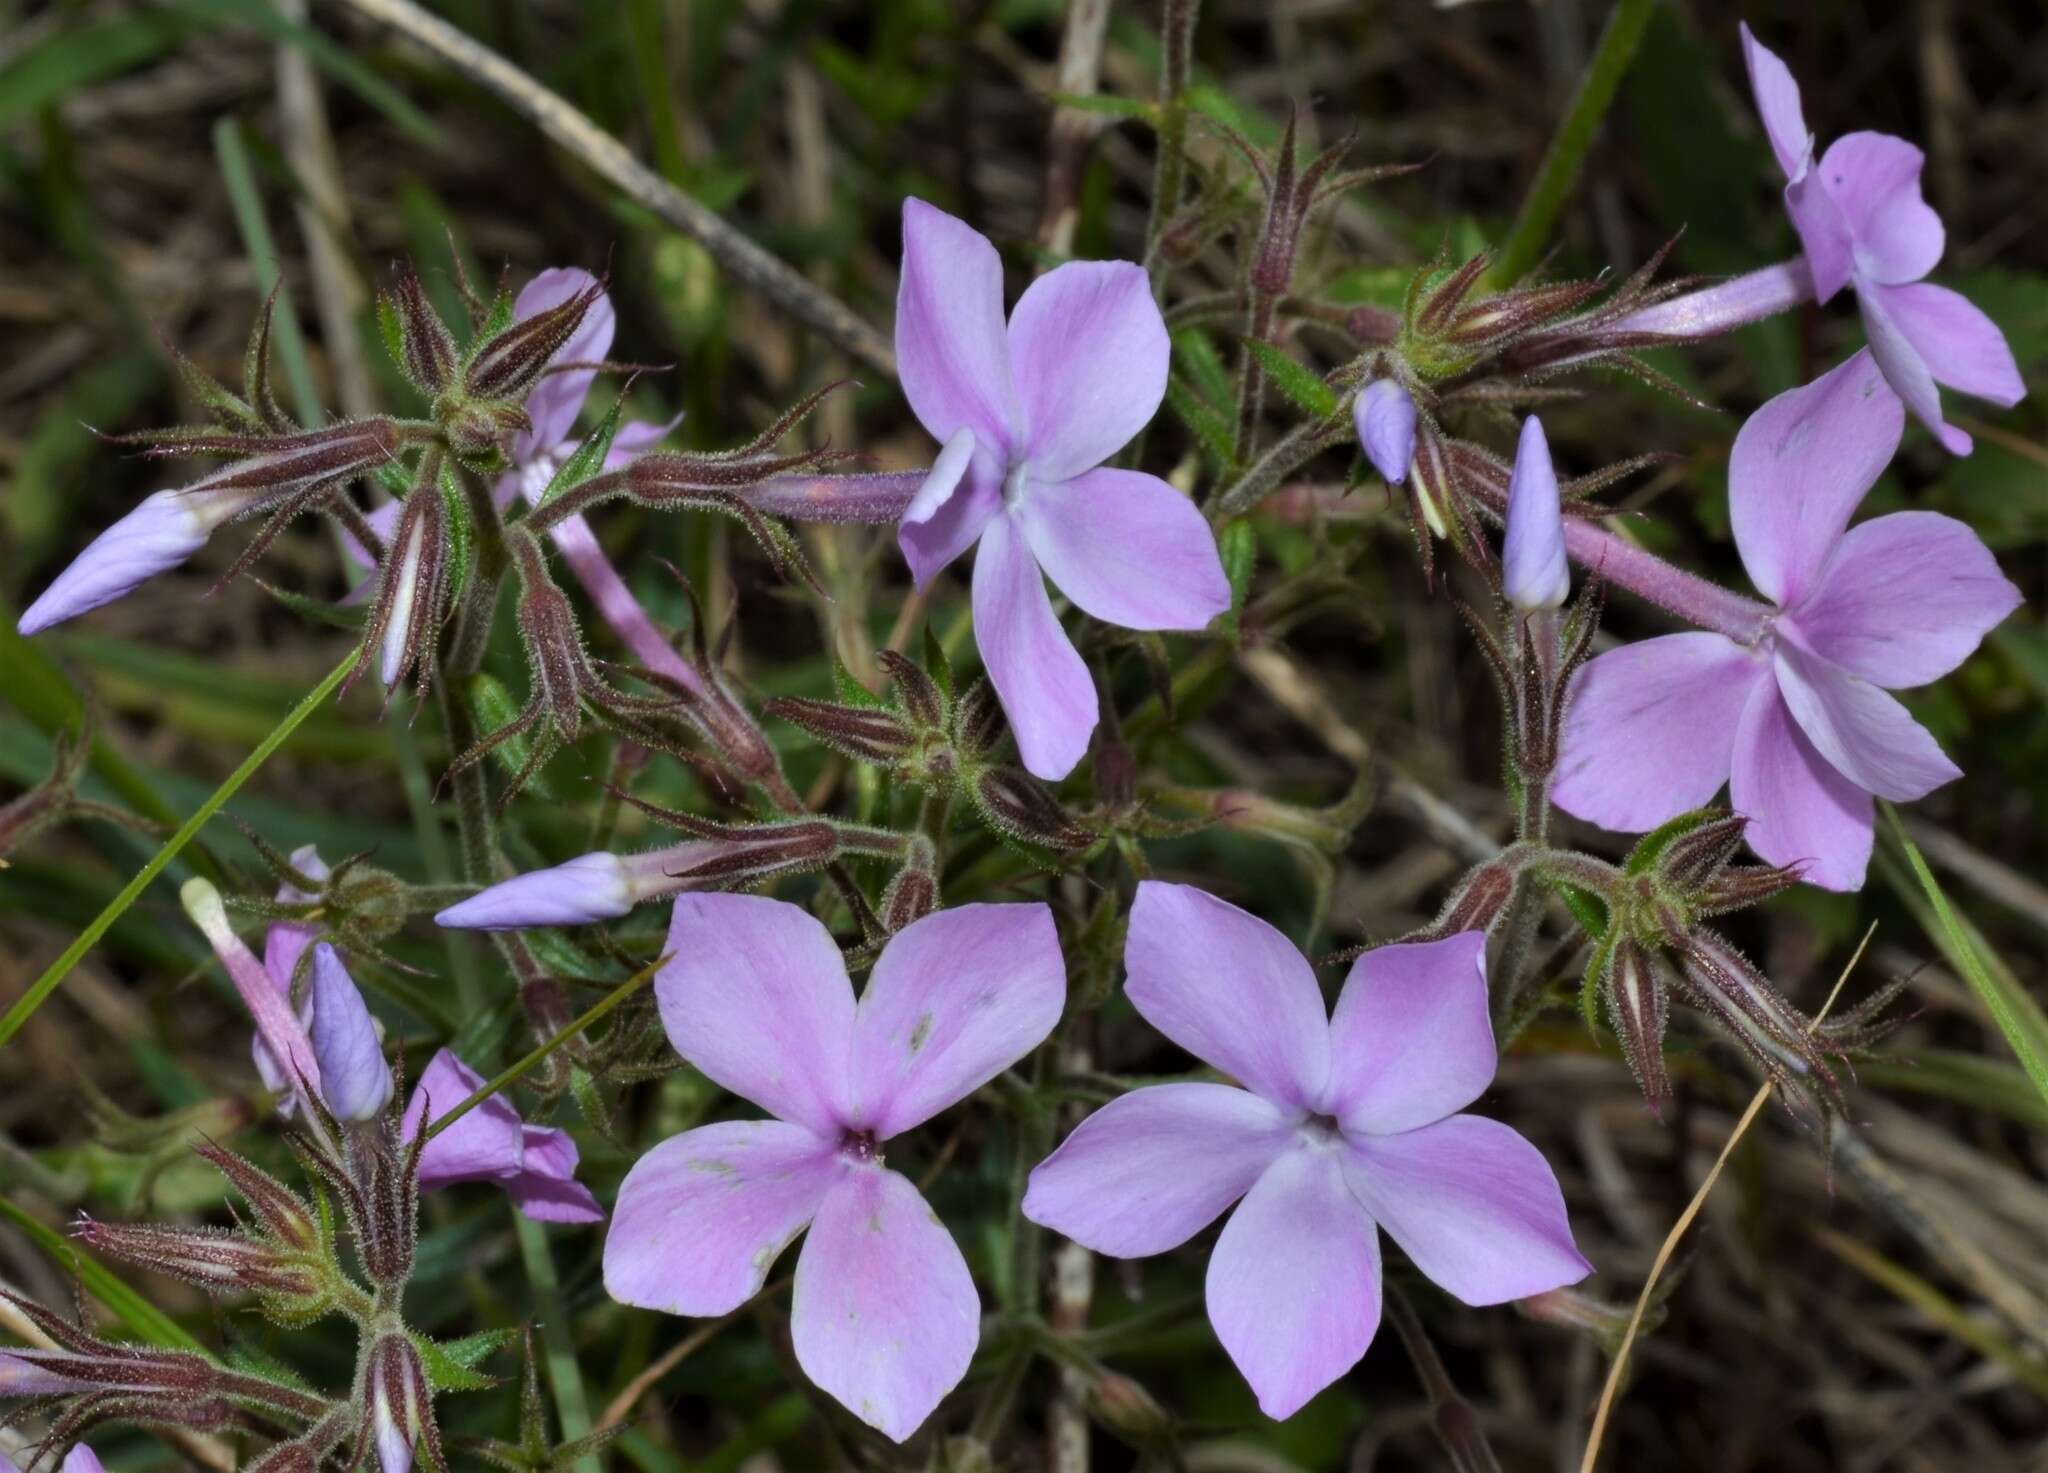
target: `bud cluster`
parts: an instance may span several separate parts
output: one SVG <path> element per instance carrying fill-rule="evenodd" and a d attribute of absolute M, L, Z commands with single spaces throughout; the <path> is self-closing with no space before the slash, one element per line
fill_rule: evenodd
<path fill-rule="evenodd" d="M 1888 984 L 1854 1009 L 1820 1022 L 1796 1009 L 1769 977 L 1705 921 L 1769 898 L 1798 882 L 1797 868 L 1736 862 L 1748 819 L 1723 809 L 1703 809 L 1682 816 L 1643 838 L 1618 870 L 1585 856 L 1551 853 L 1540 862 L 1595 938 L 1584 980 L 1581 1002 L 1590 1023 L 1603 1001 L 1632 1071 L 1652 1109 L 1660 1113 L 1671 1089 L 1662 1054 L 1672 993 L 1714 1022 L 1773 1080 L 1830 1110 L 1842 1108 L 1841 1086 L 1829 1058 L 1866 1047 L 1890 1030 L 1884 1013 L 1905 983 Z"/>
<path fill-rule="evenodd" d="M 1090 847 L 1099 835 L 1066 812 L 1046 786 L 1019 767 L 991 759 L 1005 732 L 1000 703 L 986 678 L 955 696 L 949 667 L 935 643 L 928 641 L 927 661 L 938 677 L 897 651 L 883 650 L 878 656 L 890 678 L 893 699 L 885 702 L 844 678 L 837 702 L 805 697 L 778 697 L 763 708 L 854 760 L 880 768 L 894 780 L 926 792 L 963 798 L 988 826 L 1007 839 L 1032 847 L 1070 854 Z"/>

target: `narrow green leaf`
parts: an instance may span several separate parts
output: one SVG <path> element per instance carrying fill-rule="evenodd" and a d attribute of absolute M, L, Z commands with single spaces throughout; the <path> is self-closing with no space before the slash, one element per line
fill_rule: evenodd
<path fill-rule="evenodd" d="M 614 400 L 606 415 L 559 468 L 540 498 L 541 504 L 545 504 L 560 494 L 590 479 L 599 473 L 610 450 L 623 410 L 625 396 L 621 393 Z"/>
<path fill-rule="evenodd" d="M 1248 339 L 1244 345 L 1265 369 L 1272 383 L 1298 408 L 1317 419 L 1325 419 L 1335 414 L 1339 402 L 1337 394 L 1316 374 L 1272 345 Z"/>
<path fill-rule="evenodd" d="M 1168 405 L 1196 437 L 1219 470 L 1228 470 L 1235 465 L 1234 432 L 1219 412 L 1190 389 L 1184 380 L 1176 377 L 1169 380 L 1166 397 Z"/>
<path fill-rule="evenodd" d="M 484 1391 L 500 1380 L 475 1369 L 489 1355 L 518 1339 L 519 1330 L 507 1328 L 485 1331 L 455 1340 L 437 1342 L 423 1334 L 412 1332 L 411 1339 L 419 1354 L 431 1388 L 436 1392 Z"/>
<path fill-rule="evenodd" d="M 1540 260 L 1554 222 L 1578 178 L 1588 150 L 1635 55 L 1655 6 L 1655 0 L 1617 0 L 1508 236 L 1488 276 L 1493 285 L 1503 287 L 1514 284 Z"/>
<path fill-rule="evenodd" d="M 270 733 L 122 889 L 95 919 L 0 1018 L 0 1047 L 4 1047 L 93 946 L 227 802 L 339 685 L 357 660 L 353 649 Z"/>
<path fill-rule="evenodd" d="M 1937 920 L 1934 936 L 1944 955 L 1982 1001 L 2036 1089 L 2048 1100 L 2048 1019 L 2037 1002 L 2008 975 L 1995 976 L 1967 922 L 1957 914 L 1917 846 L 1912 842 L 1892 804 L 1879 800 L 1886 820 Z"/>
<path fill-rule="evenodd" d="M 162 13 L 148 12 L 75 27 L 58 29 L 23 52 L 0 71 L 0 128 L 56 103 L 97 82 L 145 64 L 183 40 L 191 31 L 189 24 Z"/>

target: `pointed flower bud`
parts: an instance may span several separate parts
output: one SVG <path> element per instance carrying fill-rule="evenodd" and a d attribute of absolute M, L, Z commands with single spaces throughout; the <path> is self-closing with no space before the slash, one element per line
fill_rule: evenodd
<path fill-rule="evenodd" d="M 258 1295 L 268 1316 L 281 1324 L 304 1324 L 318 1317 L 332 1304 L 331 1281 L 325 1265 L 311 1254 L 292 1251 L 276 1241 L 215 1228 L 181 1228 L 155 1224 L 107 1224 L 88 1218 L 80 1220 L 74 1235 L 95 1252 L 181 1279 L 211 1294 L 252 1293 Z"/>
<path fill-rule="evenodd" d="M 1367 386 L 1354 401 L 1354 422 L 1360 443 L 1371 463 L 1389 485 L 1400 485 L 1406 478 L 1413 460 L 1417 413 L 1412 396 L 1398 381 L 1380 378 Z"/>
<path fill-rule="evenodd" d="M 369 1352 L 363 1372 L 368 1403 L 367 1431 L 382 1473 L 409 1473 L 415 1448 L 424 1443 L 431 1465 L 445 1467 L 431 1408 L 431 1393 L 419 1354 L 403 1330 L 393 1329 L 380 1335 Z"/>
<path fill-rule="evenodd" d="M 1541 421 L 1533 415 L 1524 420 L 1510 482 L 1502 560 L 1503 595 L 1512 606 L 1525 612 L 1560 608 L 1570 592 L 1558 484 Z"/>
<path fill-rule="evenodd" d="M 367 1121 L 379 1115 L 392 1097 L 394 1085 L 375 1022 L 334 947 L 322 942 L 313 951 L 311 1003 L 312 1012 L 311 1041 L 320 1070 L 322 1095 L 331 1114 L 344 1121 Z"/>
<path fill-rule="evenodd" d="M 196 494 L 197 489 L 157 491 L 101 534 L 36 599 L 18 621 L 18 631 L 26 636 L 122 597 L 144 582 L 180 564 L 204 545 L 212 529 L 232 511 L 232 502 Z"/>
<path fill-rule="evenodd" d="M 982 818 L 999 832 L 1019 841 L 1065 852 L 1085 849 L 1096 840 L 1096 833 L 1066 813 L 1046 787 L 1020 768 L 991 767 L 977 775 L 969 787 L 969 795 Z"/>
<path fill-rule="evenodd" d="M 1661 1119 L 1671 1092 L 1663 1056 L 1663 1041 L 1668 1017 L 1666 992 L 1655 957 L 1632 938 L 1622 938 L 1611 951 L 1604 983 L 1609 1012 L 1626 1060 L 1652 1112 Z"/>
<path fill-rule="evenodd" d="M 378 418 L 334 426 L 298 435 L 271 437 L 224 436 L 189 442 L 166 442 L 164 453 L 180 449 L 245 457 L 186 487 L 156 492 L 94 540 L 26 610 L 16 628 L 28 636 L 125 596 L 140 584 L 184 562 L 203 545 L 214 530 L 237 517 L 290 496 L 344 480 L 395 455 L 400 445 L 396 426 Z"/>

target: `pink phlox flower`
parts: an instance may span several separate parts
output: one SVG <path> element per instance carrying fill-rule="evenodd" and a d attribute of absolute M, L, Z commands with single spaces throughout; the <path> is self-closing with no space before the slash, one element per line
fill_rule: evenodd
<path fill-rule="evenodd" d="M 1772 864 L 1804 866 L 1804 879 L 1829 889 L 1854 890 L 1862 885 L 1873 837 L 1873 797 L 1914 800 L 1961 773 L 1888 690 L 1925 685 L 1957 667 L 2022 600 L 1982 541 L 1962 521 L 1927 511 L 1898 512 L 1849 528 L 1848 520 L 1897 450 L 1904 416 L 1867 348 L 1815 382 L 1776 397 L 1745 422 L 1730 453 L 1729 492 L 1734 539 L 1751 581 L 1777 607 L 1748 644 L 1706 630 L 1651 639 L 1597 656 L 1575 676 L 1552 797 L 1565 811 L 1608 828 L 1641 833 L 1709 801 L 1725 781 L 1735 810 L 1748 816 L 1750 848 Z"/>
<path fill-rule="evenodd" d="M 1065 972 L 1051 912 L 1044 904 L 971 904 L 935 913 L 904 928 L 887 942 L 857 1003 L 841 953 L 822 924 L 795 904 L 725 893 L 680 896 L 674 907 L 666 964 L 654 983 L 663 1023 L 676 1052 L 717 1084 L 768 1111 L 775 1119 L 726 1121 L 683 1132 L 643 1156 L 622 1183 L 604 1253 L 605 1286 L 619 1302 L 690 1316 L 723 1316 L 760 1291 L 775 1260 L 808 1227 L 795 1274 L 791 1327 L 796 1358 L 811 1380 L 868 1424 L 899 1442 L 910 1436 L 965 1374 L 979 1338 L 980 1302 L 963 1254 L 910 1181 L 884 1164 L 885 1143 L 966 1097 L 1043 1041 L 1064 1008 Z"/>
<path fill-rule="evenodd" d="M 1942 418 L 1937 382 L 2008 408 L 2025 393 L 2009 344 L 1991 319 L 1956 292 L 1923 281 L 1944 253 L 1945 226 L 1920 193 L 1924 152 L 1901 138 L 1869 131 L 1845 134 L 1816 159 L 1814 138 L 1805 125 L 1799 87 L 1783 60 L 1760 44 L 1744 23 L 1741 36 L 1752 89 L 1769 142 L 1787 178 L 1786 206 L 1802 242 L 1818 300 L 1825 302 L 1845 285 L 1853 285 L 1871 350 L 1889 386 L 1955 455 L 1970 454 L 1972 440 Z"/>
<path fill-rule="evenodd" d="M 501 1186 L 521 1213 L 538 1221 L 581 1224 L 602 1221 L 605 1214 L 592 1193 L 574 1178 L 580 1155 L 572 1138 L 563 1129 L 525 1124 L 512 1103 L 501 1091 L 471 1110 L 425 1144 L 419 1163 L 419 1185 L 424 1192 L 460 1182 L 491 1181 Z M 408 1142 L 419 1133 L 429 1107 L 436 1122 L 481 1089 L 487 1081 L 447 1048 L 440 1048 L 421 1075 L 402 1117 L 402 1135 Z"/>
<path fill-rule="evenodd" d="M 1046 590 L 1046 577 L 1080 609 L 1106 623 L 1136 630 L 1199 630 L 1230 605 L 1230 588 L 1208 523 L 1188 498 L 1156 476 L 1103 465 L 1153 418 L 1164 396 L 1171 348 L 1144 270 L 1129 262 L 1069 262 L 1040 277 L 1024 292 L 1005 326 L 1001 262 L 992 243 L 965 223 L 916 198 L 903 207 L 903 262 L 897 307 L 896 342 L 902 388 L 919 422 L 944 447 L 899 525 L 899 542 L 919 587 L 978 541 L 971 604 L 980 655 L 1010 720 L 1024 765 L 1041 779 L 1058 780 L 1080 761 L 1098 716 L 1094 680 L 1063 630 Z"/>
<path fill-rule="evenodd" d="M 1310 965 L 1280 932 L 1245 911 L 1192 887 L 1147 880 L 1138 886 L 1124 955 L 1129 1002 L 1162 1034 L 1238 1083 L 1175 1083 L 1135 1089 L 1089 1116 L 1029 1178 L 1024 1214 L 1100 1253 L 1132 1259 L 1180 1246 L 1233 1206 L 1209 1261 L 1205 1292 L 1211 1325 L 1270 1417 L 1288 1417 L 1357 1362 L 1375 1336 L 1381 1304 L 1379 1229 L 1391 1236 L 1426 1276 L 1464 1303 L 1487 1306 L 1576 1282 L 1591 1270 L 1572 1240 L 1561 1189 L 1538 1150 L 1505 1124 L 1460 1111 L 1483 1093 L 1497 1069 L 1484 974 L 1484 935 L 1469 931 L 1438 942 L 1382 946 L 1358 958 L 1330 1015 Z"/>

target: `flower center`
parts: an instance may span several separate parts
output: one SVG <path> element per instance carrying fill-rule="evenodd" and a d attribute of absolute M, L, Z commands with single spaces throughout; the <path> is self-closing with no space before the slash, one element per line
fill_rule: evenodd
<path fill-rule="evenodd" d="M 1309 1141 L 1320 1144 L 1334 1143 L 1341 1138 L 1342 1129 L 1336 1118 L 1326 1114 L 1310 1113 L 1304 1120 L 1301 1127 L 1302 1135 Z"/>
<path fill-rule="evenodd" d="M 843 1132 L 839 1145 L 841 1154 L 851 1159 L 862 1162 L 879 1162 L 882 1158 L 879 1144 L 873 1131 L 849 1129 Z"/>
<path fill-rule="evenodd" d="M 1003 484 L 1002 493 L 1006 510 L 1015 510 L 1025 495 L 1029 483 L 1030 465 L 1028 460 L 1019 460 L 1008 468 Z"/>

